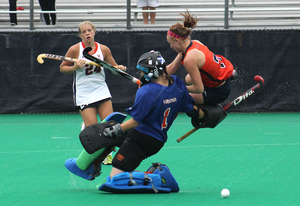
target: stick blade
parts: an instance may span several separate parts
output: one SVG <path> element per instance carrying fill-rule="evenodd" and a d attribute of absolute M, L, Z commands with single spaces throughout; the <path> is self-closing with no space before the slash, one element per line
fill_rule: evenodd
<path fill-rule="evenodd" d="M 83 52 L 83 56 L 87 59 L 101 66 L 104 66 L 102 61 L 99 59 L 89 54 L 89 52 L 93 49 L 90 47 L 86 47 L 88 48 L 85 48 Z"/>
<path fill-rule="evenodd" d="M 38 55 L 37 59 L 38 63 L 43 64 L 44 62 L 43 58 L 44 54 L 39 54 L 41 55 Z"/>
<path fill-rule="evenodd" d="M 259 76 L 261 75 L 256 75 L 254 78 L 255 81 L 259 82 L 261 88 L 264 84 L 264 80 L 263 77 Z"/>
<path fill-rule="evenodd" d="M 86 47 L 83 52 L 84 53 L 88 53 L 93 49 L 90 47 Z"/>

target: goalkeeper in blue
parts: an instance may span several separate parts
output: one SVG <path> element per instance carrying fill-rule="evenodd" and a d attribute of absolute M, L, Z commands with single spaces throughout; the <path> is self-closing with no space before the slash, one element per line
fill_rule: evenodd
<path fill-rule="evenodd" d="M 179 112 L 183 112 L 192 118 L 192 124 L 196 126 L 208 123 L 210 124 L 219 124 L 215 117 L 222 119 L 226 114 L 220 105 L 211 106 L 218 109 L 204 108 L 199 108 L 191 96 L 182 80 L 176 76 L 169 76 L 166 70 L 166 64 L 164 59 L 158 51 L 152 51 L 142 54 L 137 63 L 137 68 L 139 72 L 142 85 L 137 91 L 134 104 L 125 111 L 132 117 L 121 124 L 112 121 L 107 123 L 100 123 L 86 128 L 80 135 L 81 143 L 88 153 L 92 153 L 104 147 L 118 146 L 119 148 L 112 162 L 113 167 L 110 174 L 107 178 L 105 184 L 101 185 L 98 189 L 110 192 L 131 191 L 140 192 L 145 190 L 144 179 L 140 184 L 138 183 L 141 173 L 135 174 L 134 170 L 138 167 L 143 160 L 159 152 L 164 145 L 168 138 L 167 133 Z M 155 177 L 150 177 L 153 181 L 152 186 L 148 188 L 153 191 L 153 185 L 160 191 L 165 192 L 166 188 L 171 192 L 178 192 L 179 190 L 177 183 L 167 168 L 159 169 L 151 167 L 150 170 L 158 171 L 158 175 L 163 175 L 159 173 L 164 170 L 168 172 L 165 178 L 171 178 L 172 185 L 165 185 L 161 183 L 155 183 Z M 128 178 L 123 187 L 117 181 L 125 180 L 127 176 Z M 137 184 L 131 187 L 130 182 Z"/>

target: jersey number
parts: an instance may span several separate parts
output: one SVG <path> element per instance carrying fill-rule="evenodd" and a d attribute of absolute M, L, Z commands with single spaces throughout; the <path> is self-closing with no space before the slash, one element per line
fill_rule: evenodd
<path fill-rule="evenodd" d="M 94 68 L 95 67 L 91 65 L 89 66 L 85 69 L 85 75 L 90 75 L 94 73 L 94 72 L 99 73 L 101 72 L 101 67 L 97 66 Z"/>
<path fill-rule="evenodd" d="M 162 126 L 162 129 L 166 128 L 168 124 L 167 121 L 167 119 L 170 113 L 170 108 L 167 108 L 164 113 L 164 115 L 163 122 L 161 128 Z"/>
<path fill-rule="evenodd" d="M 221 68 L 225 68 L 226 67 L 224 63 L 221 63 L 220 65 L 220 61 L 222 61 L 222 57 L 218 57 L 214 54 L 213 53 L 213 58 L 216 63 L 217 63 L 218 65 L 219 63 Z"/>

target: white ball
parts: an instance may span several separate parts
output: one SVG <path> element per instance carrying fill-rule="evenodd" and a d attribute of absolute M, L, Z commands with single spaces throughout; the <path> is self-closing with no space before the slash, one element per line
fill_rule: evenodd
<path fill-rule="evenodd" d="M 223 189 L 221 192 L 221 196 L 224 198 L 226 198 L 230 195 L 230 191 L 227 189 Z"/>

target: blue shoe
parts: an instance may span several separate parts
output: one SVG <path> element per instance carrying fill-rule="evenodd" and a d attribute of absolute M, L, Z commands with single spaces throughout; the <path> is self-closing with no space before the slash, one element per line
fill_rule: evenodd
<path fill-rule="evenodd" d="M 96 176 L 97 177 L 100 176 L 101 172 L 101 164 L 99 164 L 96 168 L 94 164 L 91 164 L 86 170 L 82 170 L 79 168 L 78 167 L 76 163 L 77 158 L 72 158 L 65 161 L 65 166 L 68 170 L 74 174 L 79 176 L 85 179 L 90 180 L 94 180 Z"/>

